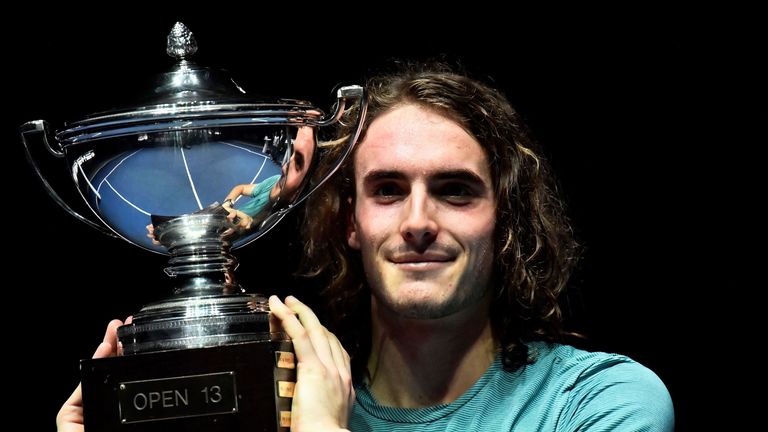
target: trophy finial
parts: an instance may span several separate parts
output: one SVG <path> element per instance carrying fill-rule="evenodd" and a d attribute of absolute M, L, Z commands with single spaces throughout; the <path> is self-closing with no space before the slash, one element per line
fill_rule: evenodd
<path fill-rule="evenodd" d="M 197 50 L 197 44 L 193 34 L 182 22 L 176 22 L 173 27 L 167 38 L 167 46 L 166 51 L 168 55 L 178 60 L 183 60 L 195 54 Z"/>

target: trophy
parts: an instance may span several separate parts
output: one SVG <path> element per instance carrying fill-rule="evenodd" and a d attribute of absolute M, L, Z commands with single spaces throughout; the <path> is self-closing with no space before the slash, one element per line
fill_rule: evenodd
<path fill-rule="evenodd" d="M 81 360 L 81 371 L 85 428 L 92 431 L 288 431 L 296 364 L 290 340 L 282 332 L 270 330 L 268 305 L 265 296 L 247 293 L 233 276 L 237 261 L 231 252 L 262 237 L 325 180 L 309 183 L 309 178 L 328 179 L 351 151 L 359 135 L 366 110 L 365 93 L 360 86 L 340 87 L 330 115 L 300 99 L 252 100 L 225 72 L 202 67 L 189 60 L 198 48 L 192 34 L 182 23 L 176 23 L 167 39 L 167 53 L 177 61 L 170 72 L 160 75 L 144 101 L 137 106 L 90 115 L 54 133 L 44 120 L 29 121 L 20 127 L 27 156 L 51 197 L 69 213 L 90 226 L 146 250 L 170 256 L 165 273 L 174 280 L 172 296 L 146 305 L 118 330 L 118 357 Z M 339 160 L 319 162 L 318 129 L 337 123 L 349 110 L 354 132 L 335 144 L 344 146 Z M 65 161 L 75 199 L 64 199 L 61 185 L 49 182 L 40 166 L 37 145 Z M 218 202 L 236 188 L 243 193 L 228 206 Z M 252 219 L 248 229 L 233 216 L 232 207 Z"/>

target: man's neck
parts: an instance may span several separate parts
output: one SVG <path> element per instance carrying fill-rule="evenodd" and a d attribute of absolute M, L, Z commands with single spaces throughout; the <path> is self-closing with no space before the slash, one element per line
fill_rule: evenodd
<path fill-rule="evenodd" d="M 374 298 L 372 303 L 372 350 L 368 361 L 369 385 L 374 396 L 382 405 L 409 408 L 425 407 L 452 402 L 469 389 L 483 374 L 494 360 L 497 350 L 491 331 L 487 298 L 471 310 L 464 311 L 444 318 L 431 320 L 407 319 L 397 317 L 377 306 Z"/>

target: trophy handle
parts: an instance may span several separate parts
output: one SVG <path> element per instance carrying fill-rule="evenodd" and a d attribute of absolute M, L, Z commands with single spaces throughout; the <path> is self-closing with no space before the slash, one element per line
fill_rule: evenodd
<path fill-rule="evenodd" d="M 346 148 L 334 165 L 329 170 L 326 176 L 306 193 L 297 199 L 293 204 L 282 211 L 286 212 L 291 208 L 303 202 L 326 182 L 331 177 L 335 174 L 352 151 L 358 140 L 364 124 L 368 105 L 367 96 L 367 92 L 361 85 L 342 86 L 337 92 L 337 101 L 334 106 L 334 112 L 326 118 L 321 120 L 316 124 L 320 127 L 330 125 L 339 121 L 346 110 L 347 105 L 352 101 L 357 100 L 359 104 L 359 110 L 356 127 L 347 140 Z"/>
<path fill-rule="evenodd" d="M 314 126 L 321 127 L 331 125 L 339 121 L 349 106 L 356 100 L 359 105 L 359 111 L 355 128 L 347 139 L 346 148 L 339 158 L 320 181 L 309 190 L 303 193 L 289 205 L 268 216 L 261 224 L 263 231 L 258 236 L 241 246 L 242 247 L 259 238 L 274 227 L 287 213 L 303 202 L 326 182 L 330 177 L 336 173 L 353 149 L 357 142 L 363 128 L 367 111 L 367 92 L 361 85 L 352 85 L 339 88 L 337 92 L 337 100 L 334 105 L 333 112 L 329 116 L 310 123 Z"/>
<path fill-rule="evenodd" d="M 345 111 L 348 100 L 353 99 L 361 99 L 361 114 L 358 128 L 365 116 L 365 115 L 363 110 L 367 110 L 367 100 L 364 88 L 359 85 L 351 85 L 339 88 L 337 92 L 337 101 L 334 106 L 334 112 L 327 117 L 317 122 L 316 125 L 322 127 L 330 125 L 337 122 L 341 117 Z"/>
<path fill-rule="evenodd" d="M 54 201 L 68 213 L 84 223 L 111 237 L 120 238 L 106 227 L 83 216 L 69 206 L 53 188 L 46 179 L 37 163 L 35 161 L 29 149 L 28 140 L 31 136 L 42 134 L 42 141 L 45 147 L 50 154 L 57 158 L 64 158 L 65 155 L 60 146 L 56 149 L 51 146 L 51 141 L 58 143 L 52 135 L 48 122 L 44 120 L 35 120 L 24 123 L 20 128 L 20 132 L 27 160 L 34 170 L 43 185 L 45 190 Z"/>

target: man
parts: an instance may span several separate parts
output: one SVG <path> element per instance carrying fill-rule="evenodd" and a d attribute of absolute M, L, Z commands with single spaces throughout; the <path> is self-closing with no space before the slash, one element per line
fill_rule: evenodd
<path fill-rule="evenodd" d="M 237 219 L 237 223 L 241 228 L 250 229 L 254 222 L 259 223 L 275 210 L 268 207 L 268 204 L 275 205 L 281 200 L 286 204 L 293 202 L 301 190 L 301 186 L 305 183 L 313 157 L 315 146 L 314 128 L 304 126 L 298 128 L 293 143 L 293 151 L 289 161 L 282 168 L 281 174 L 270 177 L 257 184 L 250 183 L 236 185 L 226 196 L 222 205 L 229 213 L 227 218 L 233 222 Z M 235 209 L 233 205 L 242 195 L 252 198 L 245 204 Z M 153 238 L 153 229 L 150 224 L 147 228 L 150 232 L 150 237 Z"/>
<path fill-rule="evenodd" d="M 556 343 L 564 335 L 557 300 L 576 261 L 576 246 L 546 162 L 517 114 L 500 93 L 468 77 L 432 67 L 376 78 L 368 83 L 370 103 L 364 133 L 345 170 L 308 203 L 308 246 L 313 272 L 330 275 L 326 304 L 331 307 L 331 328 L 351 354 L 351 369 L 335 353 L 337 340 L 320 326 L 314 315 L 296 300 L 289 297 L 286 307 L 273 298 L 272 310 L 288 324 L 300 359 L 298 384 L 307 396 L 294 402 L 294 427 L 329 431 L 345 425 L 344 401 L 352 395 L 345 387 L 351 373 L 357 395 L 347 427 L 354 431 L 468 431 L 673 430 L 673 409 L 667 390 L 653 372 L 623 356 L 582 351 Z M 320 402 L 304 414 L 299 407 L 311 400 Z M 321 415 L 323 403 L 330 407 L 329 415 Z M 320 392 L 311 398 L 310 384 Z"/>
<path fill-rule="evenodd" d="M 576 246 L 545 161 L 514 110 L 500 93 L 478 82 L 444 70 L 408 71 L 368 82 L 370 105 L 363 136 L 345 170 L 309 202 L 307 237 L 313 273 L 330 276 L 327 294 L 333 333 L 322 326 L 313 311 L 294 298 L 270 298 L 270 309 L 294 342 L 298 363 L 298 376 L 294 394 L 292 430 L 472 431 L 673 430 L 672 404 L 664 385 L 651 371 L 623 356 L 601 353 L 589 353 L 556 343 L 563 334 L 557 301 L 576 259 Z M 64 404 L 58 420 L 76 417 L 77 406 Z"/>

